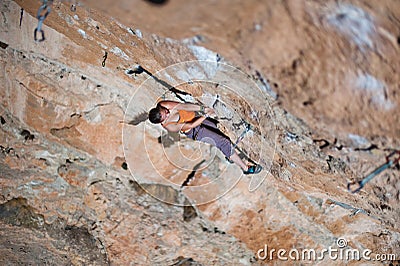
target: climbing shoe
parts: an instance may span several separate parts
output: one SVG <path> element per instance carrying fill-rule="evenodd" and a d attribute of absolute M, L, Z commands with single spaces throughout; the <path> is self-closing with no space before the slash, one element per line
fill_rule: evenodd
<path fill-rule="evenodd" d="M 262 168 L 262 166 L 258 165 L 252 165 L 250 166 L 249 166 L 247 171 L 243 171 L 244 174 L 247 175 L 252 174 L 256 174 L 260 172 L 261 172 Z"/>

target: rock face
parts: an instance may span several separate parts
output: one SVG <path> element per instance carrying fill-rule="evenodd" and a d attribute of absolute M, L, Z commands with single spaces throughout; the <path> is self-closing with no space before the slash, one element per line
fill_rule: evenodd
<path fill-rule="evenodd" d="M 330 1 L 220 1 L 166 1 L 161 6 L 142 1 L 87 1 L 73 9 L 68 3 L 55 2 L 43 25 L 46 41 L 34 43 L 33 35 L 39 3 L 6 0 L 1 3 L 0 36 L 0 116 L 0 225 L 0 260 L 2 264 L 143 265 L 245 265 L 283 262 L 275 254 L 264 258 L 266 245 L 271 249 L 313 249 L 319 251 L 347 243 L 347 249 L 371 250 L 371 259 L 376 254 L 400 254 L 400 188 L 398 167 L 385 170 L 355 195 L 347 191 L 348 182 L 357 181 L 383 163 L 392 149 L 400 149 L 398 116 L 400 103 L 398 91 L 400 4 L 396 1 L 351 1 L 345 3 Z M 252 177 L 243 176 L 237 166 L 228 163 L 220 151 L 177 134 L 168 133 L 147 121 L 147 112 L 160 98 L 205 104 L 216 109 L 219 129 L 235 141 L 249 124 L 251 129 L 237 146 L 241 156 L 262 164 L 264 171 Z M 344 262 L 324 256 L 323 264 L 340 264 Z M 365 258 L 353 264 L 366 263 Z"/>

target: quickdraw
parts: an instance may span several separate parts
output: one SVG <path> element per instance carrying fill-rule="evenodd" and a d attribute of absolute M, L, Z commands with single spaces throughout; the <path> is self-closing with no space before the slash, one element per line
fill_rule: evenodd
<path fill-rule="evenodd" d="M 243 139 L 247 132 L 249 132 L 251 128 L 250 124 L 249 124 L 245 122 L 246 124 L 245 128 L 241 134 L 239 136 L 234 144 L 232 148 L 232 150 L 234 150 L 242 139 Z"/>
<path fill-rule="evenodd" d="M 367 183 L 377 175 L 389 168 L 398 164 L 400 159 L 400 151 L 394 151 L 386 157 L 386 163 L 383 164 L 377 168 L 360 181 L 356 181 L 349 183 L 348 183 L 347 187 L 350 192 L 355 193 L 359 192 L 365 185 Z M 358 187 L 354 189 L 351 188 L 355 186 L 353 185 L 358 185 Z M 397 157 L 394 156 L 397 155 Z"/>
<path fill-rule="evenodd" d="M 35 29 L 34 32 L 34 40 L 37 41 L 41 42 L 45 40 L 44 32 L 42 29 L 42 25 L 44 21 L 51 11 L 51 7 L 50 6 L 53 2 L 53 0 L 43 0 L 43 5 L 39 8 L 37 13 L 38 25 Z M 37 39 L 37 33 L 40 32 L 41 34 L 41 39 Z M 45 12 L 43 15 L 41 14 L 44 12 Z M 49 5 L 48 3 L 49 1 Z"/>
<path fill-rule="evenodd" d="M 107 59 L 108 53 L 106 50 L 105 53 L 103 57 L 102 66 L 103 67 L 105 67 L 105 63 Z"/>
<path fill-rule="evenodd" d="M 21 7 L 20 14 L 19 26 L 21 29 L 22 22 L 24 11 L 23 7 L 22 9 Z"/>

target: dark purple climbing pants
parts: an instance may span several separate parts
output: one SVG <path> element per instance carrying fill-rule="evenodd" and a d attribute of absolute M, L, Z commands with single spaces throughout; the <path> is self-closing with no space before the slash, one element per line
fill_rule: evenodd
<path fill-rule="evenodd" d="M 202 122 L 202 124 L 188 131 L 185 135 L 195 140 L 201 141 L 215 146 L 222 151 L 222 152 L 228 159 L 233 153 L 232 148 L 232 144 L 229 138 L 222 133 L 217 127 L 215 123 L 208 119 L 207 119 Z"/>

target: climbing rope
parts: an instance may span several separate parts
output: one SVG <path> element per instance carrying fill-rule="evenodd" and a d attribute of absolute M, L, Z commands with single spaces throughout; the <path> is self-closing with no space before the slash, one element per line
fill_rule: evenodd
<path fill-rule="evenodd" d="M 362 189 L 365 185 L 367 183 L 380 173 L 389 168 L 398 164 L 400 159 L 400 151 L 394 151 L 386 157 L 386 163 L 383 164 L 377 168 L 360 181 L 356 182 L 356 181 L 350 183 L 349 182 L 347 187 L 350 192 L 355 193 L 356 193 Z M 351 188 L 355 185 L 359 185 L 358 186 L 355 190 Z M 396 155 L 398 156 L 396 158 L 395 154 Z"/>

